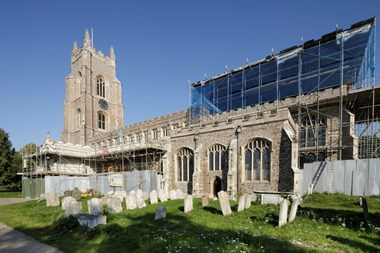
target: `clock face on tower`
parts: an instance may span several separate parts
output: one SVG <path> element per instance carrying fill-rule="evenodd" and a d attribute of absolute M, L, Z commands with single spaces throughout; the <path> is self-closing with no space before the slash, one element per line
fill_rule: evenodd
<path fill-rule="evenodd" d="M 108 104 L 106 100 L 104 99 L 100 99 L 99 101 L 99 105 L 101 109 L 106 110 L 108 109 Z"/>

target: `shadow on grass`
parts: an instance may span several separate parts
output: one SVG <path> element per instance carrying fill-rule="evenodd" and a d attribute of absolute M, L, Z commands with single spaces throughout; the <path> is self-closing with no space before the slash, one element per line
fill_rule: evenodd
<path fill-rule="evenodd" d="M 340 243 L 344 245 L 348 245 L 351 247 L 353 247 L 365 252 L 379 252 L 379 248 L 374 247 L 366 244 L 357 240 L 353 240 L 352 238 L 347 238 L 334 236 L 328 235 L 327 238 Z M 369 238 L 364 238 L 367 239 Z"/>
<path fill-rule="evenodd" d="M 300 207 L 298 212 L 300 217 L 302 217 L 314 220 L 328 224 L 340 226 L 355 230 L 361 230 L 368 229 L 367 225 L 366 227 L 364 216 L 362 212 L 359 212 L 347 210 L 326 209 L 316 208 L 310 208 L 308 207 L 304 208 Z M 371 212 L 369 215 L 369 219 L 374 227 L 380 227 L 380 216 Z"/>
<path fill-rule="evenodd" d="M 204 208 L 203 206 L 203 210 L 204 210 L 212 214 L 216 214 L 223 215 L 222 211 L 217 209 L 217 208 L 209 206 L 205 206 Z"/>
<path fill-rule="evenodd" d="M 110 216 L 110 223 L 106 225 L 99 225 L 93 229 L 84 228 L 79 226 L 71 226 L 63 233 L 57 233 L 56 226 L 40 228 L 23 228 L 23 230 L 29 234 L 39 234 L 44 236 L 43 241 L 60 249 L 68 253 L 73 252 L 160 252 L 240 252 L 315 252 L 314 250 L 301 248 L 294 245 L 287 241 L 268 236 L 254 235 L 246 232 L 221 228 L 214 228 L 192 222 L 189 218 L 180 214 L 174 214 L 168 213 L 166 218 L 154 221 L 155 213 L 146 213 L 142 215 L 132 216 L 127 213 L 122 213 L 117 216 Z M 128 220 L 129 225 L 123 226 L 116 223 L 116 219 L 124 218 Z M 221 222 L 226 222 L 226 227 L 229 227 L 229 223 L 232 220 L 221 216 Z M 214 208 L 210 207 L 208 208 L 214 211 Z"/>

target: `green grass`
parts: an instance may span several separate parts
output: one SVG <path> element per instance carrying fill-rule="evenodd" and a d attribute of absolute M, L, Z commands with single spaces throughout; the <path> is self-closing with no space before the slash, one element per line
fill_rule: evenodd
<path fill-rule="evenodd" d="M 380 197 L 371 197 L 367 199 L 369 206 L 372 230 L 365 226 L 361 208 L 358 204 L 360 198 L 341 195 L 314 194 L 306 198 L 298 213 L 296 220 L 280 228 L 277 227 L 279 206 L 271 205 L 254 205 L 248 210 L 228 216 L 222 216 L 218 201 L 211 201 L 208 207 L 203 208 L 199 199 L 194 199 L 194 211 L 184 214 L 183 209 L 183 200 L 177 200 L 151 205 L 147 204 L 147 208 L 124 211 L 118 214 L 107 214 L 107 225 L 100 225 L 94 229 L 81 228 L 72 220 L 62 218 L 63 212 L 60 207 L 46 207 L 45 201 L 38 202 L 34 201 L 6 206 L 0 206 L 0 221 L 25 233 L 30 235 L 38 240 L 54 246 L 66 252 L 376 252 L 380 251 L 380 233 L 376 229 L 380 224 Z M 167 207 L 167 217 L 154 222 L 155 210 L 159 204 Z M 231 202 L 233 211 L 237 210 L 237 202 Z M 83 200 L 83 210 L 87 210 L 86 200 Z"/>
<path fill-rule="evenodd" d="M 1 191 L 0 192 L 0 198 L 15 198 L 23 196 L 21 195 L 23 194 L 19 191 L 11 191 L 3 190 Z"/>

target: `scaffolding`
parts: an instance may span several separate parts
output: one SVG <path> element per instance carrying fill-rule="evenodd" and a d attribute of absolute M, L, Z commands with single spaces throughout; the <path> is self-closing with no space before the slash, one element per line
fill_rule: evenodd
<path fill-rule="evenodd" d="M 254 107 L 260 111 L 264 104 L 273 103 L 276 107 L 281 106 L 281 102 L 290 97 L 296 102 L 289 109 L 298 125 L 297 136 L 299 165 L 305 162 L 329 159 L 347 159 L 345 152 L 351 149 L 351 158 L 368 158 L 379 157 L 380 149 L 380 131 L 379 116 L 376 110 L 380 103 L 378 87 L 375 81 L 375 28 L 376 18 L 371 18 L 352 25 L 348 30 L 337 29 L 333 32 L 323 35 L 320 39 L 303 42 L 300 46 L 294 46 L 281 51 L 278 55 L 272 54 L 261 60 L 208 79 L 191 84 L 190 93 L 191 124 L 200 123 L 211 116 L 225 112 L 233 114 L 236 109 Z M 338 95 L 327 103 L 336 103 L 339 111 L 332 114 L 324 109 L 326 102 L 320 99 L 320 93 L 329 89 L 340 90 Z M 357 140 L 353 140 L 351 146 L 345 142 L 345 133 L 350 131 L 357 136 Z M 312 103 L 301 99 L 311 94 L 316 98 Z M 304 118 L 307 118 L 306 127 L 302 128 Z M 351 112 L 355 115 L 354 122 L 349 116 Z M 308 140 L 314 144 L 310 145 L 304 140 Z M 339 136 L 336 141 L 332 136 Z M 338 122 L 333 121 L 337 118 Z"/>

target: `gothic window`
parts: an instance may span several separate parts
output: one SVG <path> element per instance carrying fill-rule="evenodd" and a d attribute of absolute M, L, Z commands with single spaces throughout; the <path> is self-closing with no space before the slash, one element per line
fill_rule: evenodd
<path fill-rule="evenodd" d="M 151 132 L 153 132 L 153 138 L 154 140 L 158 139 L 159 135 L 159 133 L 158 129 L 155 129 Z"/>
<path fill-rule="evenodd" d="M 81 109 L 79 108 L 77 108 L 76 113 L 76 120 L 75 118 L 76 128 L 77 130 L 80 129 L 81 125 Z"/>
<path fill-rule="evenodd" d="M 104 113 L 102 112 L 98 112 L 98 128 L 101 129 L 105 130 L 106 128 L 106 117 Z"/>
<path fill-rule="evenodd" d="M 228 154 L 225 146 L 218 144 L 214 145 L 208 149 L 209 163 L 209 169 L 210 171 L 219 170 L 227 170 L 228 166 Z"/>
<path fill-rule="evenodd" d="M 97 80 L 97 95 L 101 97 L 105 98 L 105 85 L 104 78 L 102 77 L 98 77 Z"/>
<path fill-rule="evenodd" d="M 137 143 L 141 143 L 142 139 L 142 133 L 141 132 L 137 134 L 136 135 L 136 141 Z"/>
<path fill-rule="evenodd" d="M 169 136 L 169 129 L 165 127 L 166 128 L 162 128 L 162 136 L 165 137 Z"/>
<path fill-rule="evenodd" d="M 181 148 L 177 153 L 176 157 L 177 163 L 177 181 L 191 181 L 192 176 L 194 168 L 194 164 L 193 160 L 194 154 L 193 156 L 193 151 L 187 148 Z"/>
<path fill-rule="evenodd" d="M 262 139 L 254 139 L 246 145 L 245 150 L 245 156 L 244 160 L 245 164 L 245 179 L 250 181 L 254 180 L 258 180 L 262 181 L 265 180 L 269 181 L 271 174 L 271 144 L 268 140 Z"/>
<path fill-rule="evenodd" d="M 149 132 L 148 131 L 144 131 L 144 135 L 145 141 L 146 143 L 149 139 Z"/>
<path fill-rule="evenodd" d="M 316 115 L 308 115 L 304 117 L 303 116 L 301 123 L 299 136 L 300 142 L 300 147 L 302 148 L 309 147 L 324 146 L 325 145 L 326 133 L 326 118 L 321 116 L 317 117 Z"/>

